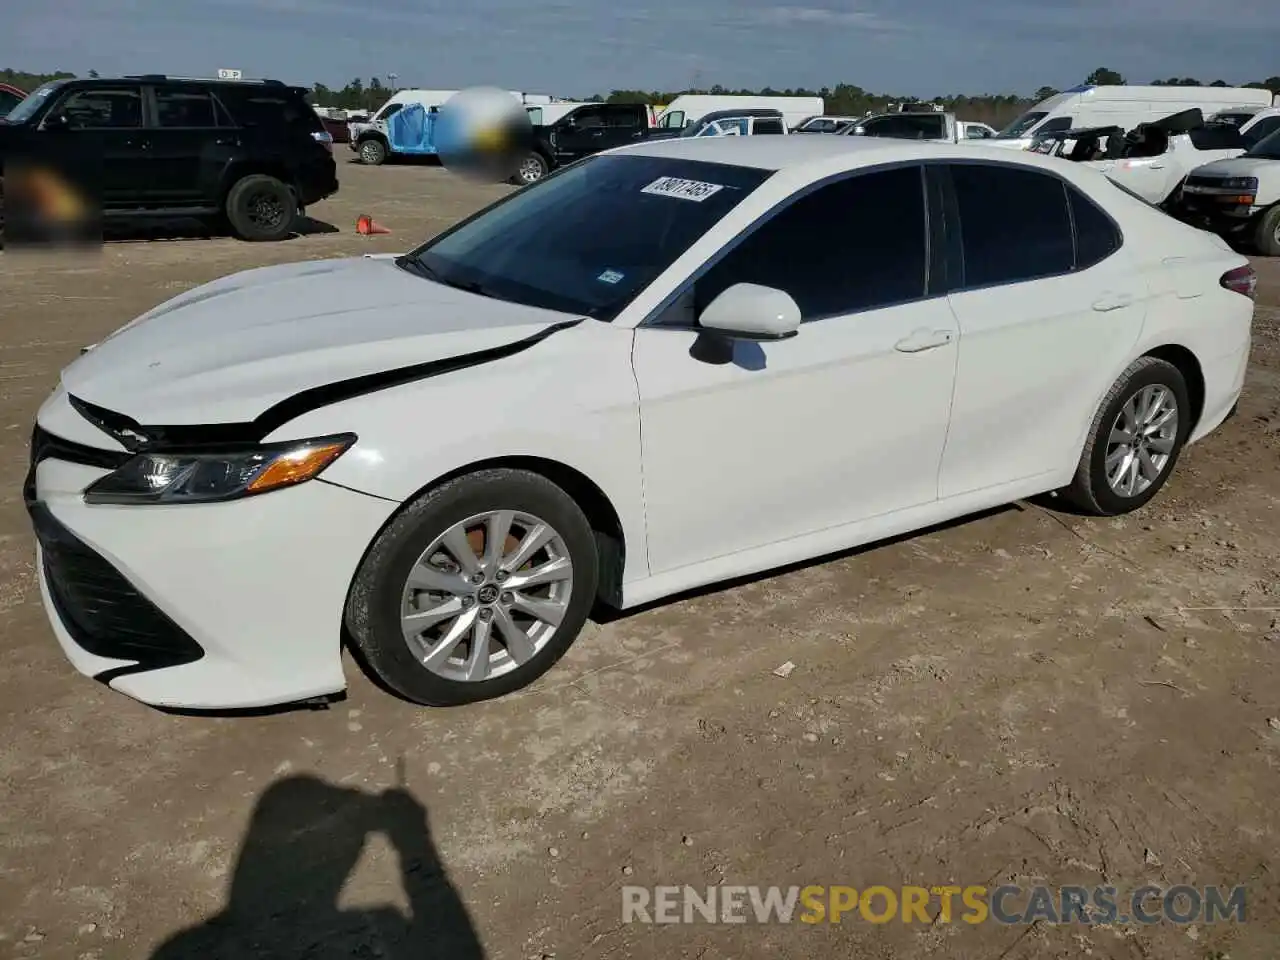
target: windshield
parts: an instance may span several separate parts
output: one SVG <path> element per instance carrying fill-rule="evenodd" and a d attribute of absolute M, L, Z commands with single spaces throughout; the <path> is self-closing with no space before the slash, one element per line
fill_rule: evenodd
<path fill-rule="evenodd" d="M 1265 137 L 1244 153 L 1245 157 L 1275 160 L 1280 160 L 1280 128 Z"/>
<path fill-rule="evenodd" d="M 610 320 L 675 260 L 771 175 L 771 170 L 650 156 L 598 155 L 570 165 L 534 185 L 514 193 L 399 260 L 402 268 L 436 281 L 487 296 L 536 307 Z"/>
<path fill-rule="evenodd" d="M 1046 111 L 1032 111 L 1022 115 L 1002 130 L 996 134 L 995 139 L 1020 139 L 1026 136 L 1028 131 L 1048 115 Z"/>
<path fill-rule="evenodd" d="M 68 81 L 64 79 L 47 82 L 34 90 L 11 110 L 5 118 L 10 123 L 22 123 L 29 119 L 43 104 L 51 94 L 65 85 Z"/>

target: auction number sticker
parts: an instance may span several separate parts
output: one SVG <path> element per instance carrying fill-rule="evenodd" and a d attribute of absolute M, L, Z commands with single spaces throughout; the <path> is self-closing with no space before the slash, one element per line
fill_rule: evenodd
<path fill-rule="evenodd" d="M 722 185 L 672 177 L 661 177 L 642 189 L 642 193 L 671 197 L 696 202 L 701 202 L 723 189 Z"/>

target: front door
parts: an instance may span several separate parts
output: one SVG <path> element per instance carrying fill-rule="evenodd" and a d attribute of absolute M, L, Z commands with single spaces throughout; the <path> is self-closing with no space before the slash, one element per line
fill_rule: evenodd
<path fill-rule="evenodd" d="M 605 105 L 580 107 L 555 126 L 555 149 L 557 161 L 564 164 L 603 150 L 606 142 L 607 110 Z"/>
<path fill-rule="evenodd" d="M 644 485 L 651 571 L 657 573 L 934 501 L 949 415 L 956 353 L 956 325 L 945 296 L 930 296 L 922 169 L 909 166 L 842 178 L 805 195 L 760 226 L 686 289 L 675 308 L 636 330 L 633 357 L 641 404 Z M 719 292 L 740 281 L 784 289 L 797 301 L 805 320 L 795 338 L 773 342 L 734 341 L 727 355 L 724 343 L 698 329 L 695 317 Z"/>
<path fill-rule="evenodd" d="M 1068 470 L 1079 456 L 1083 428 L 1141 334 L 1150 288 L 1125 248 L 1118 228 L 1100 208 L 1065 181 L 1042 170 L 975 163 L 931 167 L 952 183 L 963 249 L 963 266 L 949 300 L 959 322 L 960 338 L 954 409 L 939 483 L 944 498 Z M 992 216 L 993 203 L 1008 215 Z"/>
<path fill-rule="evenodd" d="M 73 90 L 51 109 L 44 123 L 48 135 L 64 139 L 69 149 L 77 151 L 81 158 L 91 158 L 100 171 L 99 184 L 104 211 L 144 205 L 152 195 L 151 168 L 145 161 L 147 144 L 143 110 L 142 87 L 138 85 L 121 84 Z M 58 118 L 65 118 L 65 122 L 58 127 Z"/>

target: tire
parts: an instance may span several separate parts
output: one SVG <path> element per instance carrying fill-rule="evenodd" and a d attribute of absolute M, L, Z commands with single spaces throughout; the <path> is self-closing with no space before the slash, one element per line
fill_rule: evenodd
<path fill-rule="evenodd" d="M 290 188 L 275 177 L 263 174 L 252 174 L 242 178 L 233 185 L 225 200 L 225 215 L 234 233 L 243 240 L 254 242 L 268 242 L 282 240 L 291 235 L 298 215 L 297 199 Z"/>
<path fill-rule="evenodd" d="M 1179 370 L 1168 362 L 1148 356 L 1135 361 L 1121 374 L 1104 399 L 1094 419 L 1072 484 L 1061 493 L 1065 499 L 1084 512 L 1098 516 L 1116 516 L 1140 509 L 1157 494 L 1174 470 L 1191 426 L 1191 404 L 1185 379 Z M 1173 422 L 1149 435 L 1145 445 L 1147 460 L 1138 459 L 1139 470 L 1144 462 L 1160 467 L 1154 478 L 1138 474 L 1143 486 L 1136 483 L 1128 490 L 1123 483 L 1113 487 L 1108 476 L 1108 458 L 1114 454 L 1120 459 L 1111 465 L 1117 468 L 1125 459 L 1125 447 L 1111 443 L 1113 430 L 1128 425 L 1119 423 L 1122 412 L 1128 417 L 1138 402 L 1161 391 L 1173 402 Z"/>
<path fill-rule="evenodd" d="M 1280 257 L 1280 202 L 1263 213 L 1259 219 L 1255 232 L 1255 245 L 1259 253 L 1266 256 L 1275 257 Z"/>
<path fill-rule="evenodd" d="M 512 178 L 512 182 L 518 185 L 526 185 L 534 183 L 545 177 L 550 171 L 550 165 L 544 156 L 537 152 L 532 152 L 522 160 L 517 172 Z"/>
<path fill-rule="evenodd" d="M 412 501 L 379 535 L 364 558 L 347 598 L 345 621 L 356 654 L 384 686 L 407 699 L 427 706 L 451 706 L 491 699 L 525 687 L 550 669 L 570 646 L 583 627 L 596 598 L 599 564 L 595 535 L 586 517 L 568 493 L 538 474 L 515 469 L 487 469 L 450 480 Z M 484 562 L 485 518 L 501 511 L 511 514 L 510 534 L 502 540 L 508 568 L 536 525 L 542 523 L 555 535 L 526 562 L 504 572 L 490 564 L 481 583 L 465 583 L 458 551 L 439 542 L 449 534 L 463 529 L 474 558 Z M 511 586 L 532 569 L 549 572 L 548 564 L 565 562 L 572 566 L 569 578 L 521 589 Z M 538 612 L 558 608 L 559 625 L 529 617 L 526 602 L 543 602 Z M 487 622 L 490 635 L 487 657 L 478 657 L 474 630 Z M 508 645 L 508 630 L 512 624 L 526 636 L 518 648 Z M 412 572 L 420 587 L 428 579 L 438 592 L 419 591 L 408 583 Z M 415 616 L 414 629 L 407 635 L 402 616 Z M 433 623 L 432 612 L 448 613 Z M 463 637 L 450 648 L 451 636 Z"/>
<path fill-rule="evenodd" d="M 376 166 L 386 162 L 389 152 L 386 144 L 377 137 L 371 137 L 359 143 L 358 155 L 362 164 Z"/>

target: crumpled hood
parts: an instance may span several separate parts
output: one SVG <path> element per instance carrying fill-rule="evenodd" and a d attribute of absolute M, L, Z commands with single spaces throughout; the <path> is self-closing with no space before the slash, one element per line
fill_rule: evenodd
<path fill-rule="evenodd" d="M 342 381 L 505 346 L 577 317 L 483 297 L 426 280 L 398 268 L 390 258 L 370 257 L 297 263 L 256 269 L 219 279 L 163 303 L 97 344 L 63 371 L 62 382 L 70 395 L 148 426 L 249 422 L 273 405 L 303 391 Z"/>
<path fill-rule="evenodd" d="M 1231 177 L 1244 177 L 1256 175 L 1261 168 L 1269 168 L 1273 170 L 1280 170 L 1280 162 L 1259 157 L 1250 157 L 1238 156 L 1230 159 L 1221 159 L 1198 167 L 1192 172 L 1197 176 L 1205 176 L 1226 178 Z"/>

